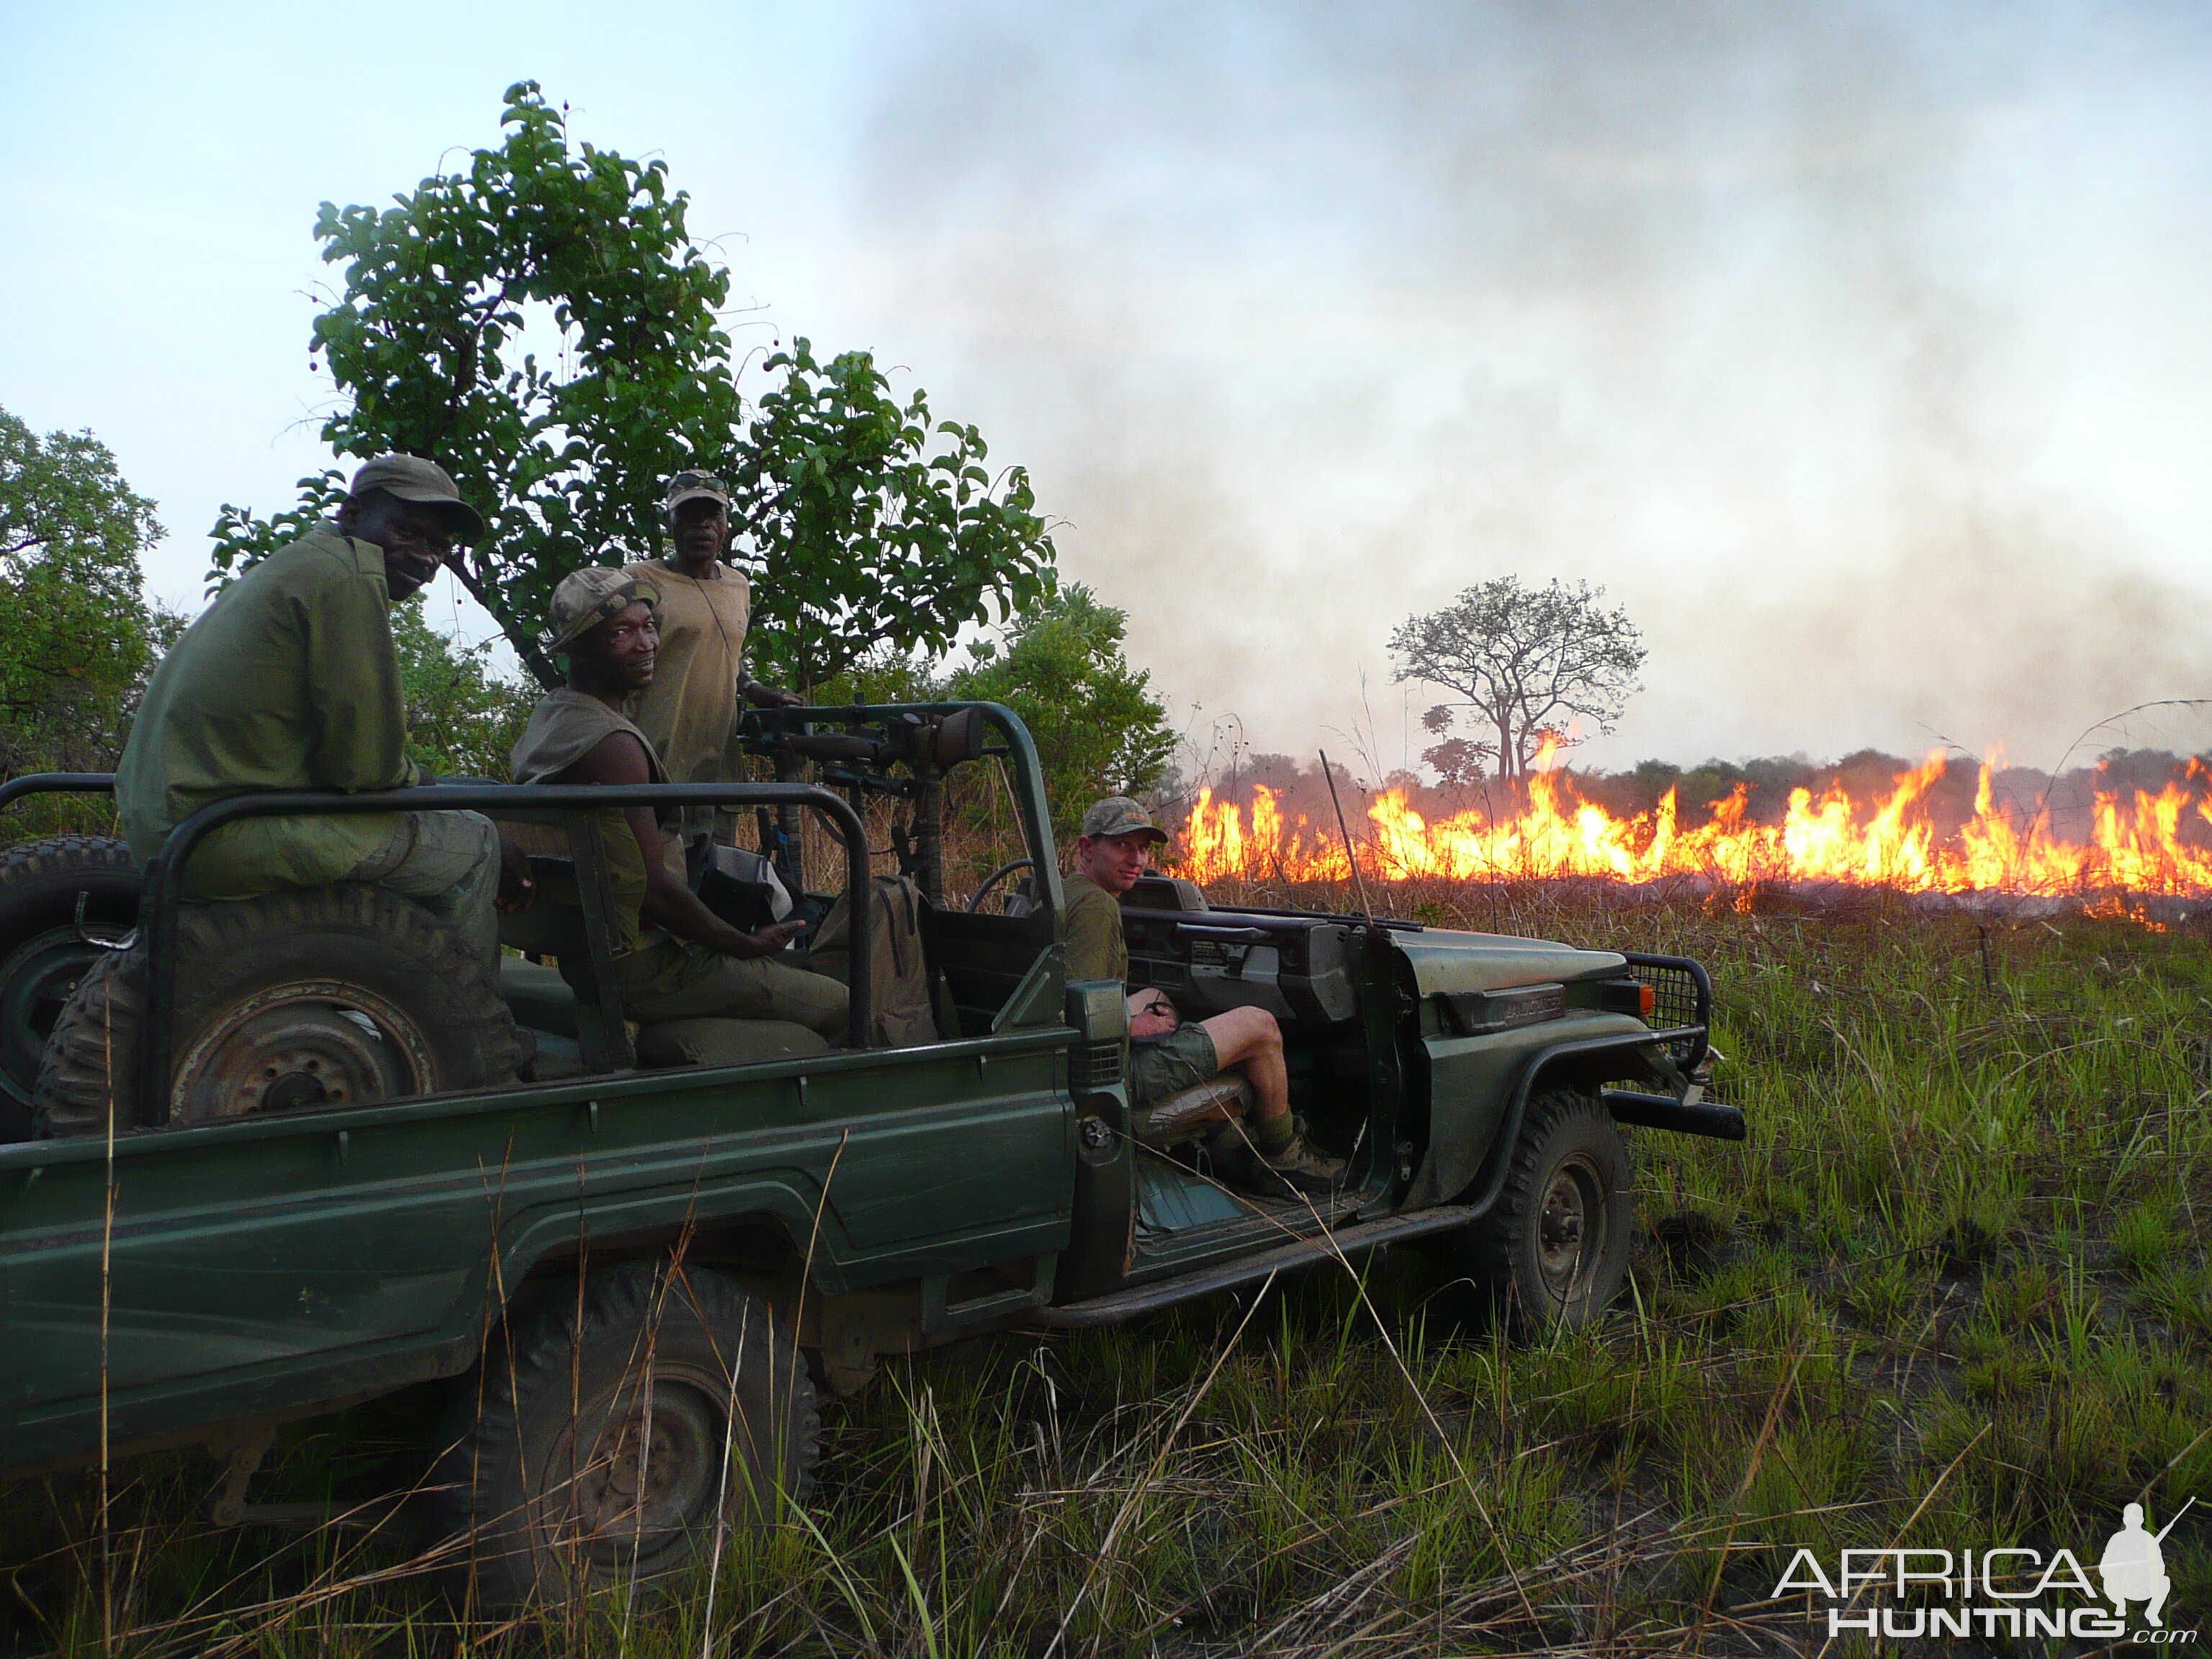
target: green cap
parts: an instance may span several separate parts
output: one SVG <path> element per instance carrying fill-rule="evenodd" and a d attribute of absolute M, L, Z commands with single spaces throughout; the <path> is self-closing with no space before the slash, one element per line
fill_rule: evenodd
<path fill-rule="evenodd" d="M 588 567 L 571 573 L 557 585 L 549 609 L 549 629 L 544 641 L 547 651 L 562 651 L 589 629 L 620 613 L 629 605 L 641 599 L 657 609 L 659 596 L 657 589 L 617 567 Z"/>
<path fill-rule="evenodd" d="M 1162 843 L 1168 842 L 1168 835 L 1155 824 L 1137 800 L 1125 797 L 1110 797 L 1095 803 L 1086 812 L 1081 824 L 1080 836 L 1095 839 L 1141 833 Z"/>
<path fill-rule="evenodd" d="M 443 509 L 453 539 L 465 543 L 481 539 L 486 526 L 477 511 L 462 500 L 453 477 L 434 462 L 410 455 L 393 453 L 373 458 L 356 471 L 349 494 L 357 498 L 379 489 L 405 501 L 438 506 Z"/>

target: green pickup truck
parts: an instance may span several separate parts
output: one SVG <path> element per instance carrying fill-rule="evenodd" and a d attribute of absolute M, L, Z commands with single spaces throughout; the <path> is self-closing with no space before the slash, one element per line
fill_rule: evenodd
<path fill-rule="evenodd" d="M 152 1448 L 204 1445 L 232 1464 L 217 1514 L 251 1519 L 246 1483 L 278 1425 L 437 1379 L 451 1379 L 433 1507 L 488 1605 L 678 1565 L 724 1518 L 750 1522 L 805 1488 L 816 1454 L 817 1391 L 860 1389 L 879 1359 L 1008 1328 L 1106 1326 L 1376 1245 L 1425 1240 L 1495 1297 L 1520 1329 L 1594 1318 L 1623 1282 L 1633 1216 L 1624 1124 L 1741 1139 L 1741 1114 L 1702 1097 L 1711 989 L 1697 963 L 1310 911 L 1212 907 L 1190 883 L 1148 875 L 1123 902 L 1133 981 L 1164 988 L 1189 1018 L 1253 1004 L 1282 1022 L 1294 1105 L 1314 1143 L 1349 1161 L 1348 1185 L 1331 1200 L 1255 1197 L 1215 1180 L 1201 1142 L 1160 1148 L 1139 1139 L 1123 1084 L 1128 1042 L 1122 986 L 1064 981 L 1059 863 L 1030 735 L 1004 707 L 951 704 L 783 711 L 756 717 L 750 741 L 782 781 L 593 790 L 447 784 L 385 796 L 244 796 L 204 810 L 141 872 L 117 842 L 74 836 L 15 847 L 0 866 L 0 1472 L 16 1475 Z M 583 811 L 619 799 L 733 808 L 780 836 L 811 814 L 853 893 L 871 892 L 871 849 L 890 811 L 923 895 L 919 922 L 937 1038 L 882 1046 L 868 927 L 850 926 L 851 1031 L 842 1048 L 715 1064 L 648 1063 L 602 994 L 606 893 Z M 482 988 L 451 983 L 420 1008 L 357 942 L 377 921 L 356 889 L 332 962 L 313 967 L 313 914 L 179 902 L 175 870 L 211 829 L 243 815 L 465 807 L 568 830 L 577 926 L 555 969 L 510 953 L 500 988 L 511 1040 L 458 1050 L 435 1036 Z M 129 980 L 131 1031 L 104 1033 L 107 1095 L 98 1132 L 34 1137 L 29 1114 L 93 973 Z M 961 767 L 999 768 L 1023 845 L 965 908 L 942 902 L 938 813 Z M 103 789 L 106 778 L 45 774 L 0 787 L 0 807 L 40 791 Z M 514 1075 L 471 1074 L 469 1054 L 526 1054 Z M 255 955 L 237 941 L 275 935 L 298 947 Z"/>

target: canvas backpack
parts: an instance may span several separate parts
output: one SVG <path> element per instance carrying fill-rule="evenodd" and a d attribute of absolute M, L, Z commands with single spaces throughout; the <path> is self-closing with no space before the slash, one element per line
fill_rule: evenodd
<path fill-rule="evenodd" d="M 937 1042 L 940 1036 L 933 1011 L 932 981 L 924 951 L 920 922 L 925 902 L 913 880 L 896 875 L 876 875 L 871 882 L 868 897 L 873 1038 L 890 1047 L 902 1047 Z M 850 983 L 850 894 L 840 896 L 818 929 L 809 957 L 812 969 Z"/>

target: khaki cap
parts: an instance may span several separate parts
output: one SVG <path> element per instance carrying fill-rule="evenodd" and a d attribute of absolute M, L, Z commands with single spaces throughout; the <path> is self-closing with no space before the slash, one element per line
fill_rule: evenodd
<path fill-rule="evenodd" d="M 477 541 L 484 534 L 485 523 L 477 510 L 462 500 L 453 479 L 434 462 L 417 457 L 393 453 L 372 459 L 357 471 L 349 493 L 356 498 L 379 489 L 404 501 L 443 507 L 453 538 L 463 543 Z"/>
<path fill-rule="evenodd" d="M 665 494 L 665 510 L 672 515 L 683 502 L 696 499 L 708 499 L 717 501 L 727 509 L 732 503 L 727 487 L 719 477 L 702 471 L 686 470 L 677 473 L 670 479 Z"/>
<path fill-rule="evenodd" d="M 1142 833 L 1164 844 L 1169 836 L 1152 821 L 1143 807 L 1134 799 L 1125 797 L 1112 797 L 1097 802 L 1086 812 L 1081 824 L 1080 836 L 1095 839 Z"/>
<path fill-rule="evenodd" d="M 657 609 L 659 595 L 653 586 L 614 567 L 588 567 L 572 573 L 557 584 L 549 610 L 549 629 L 544 639 L 545 649 L 555 652 L 564 650 L 583 634 L 641 599 Z"/>

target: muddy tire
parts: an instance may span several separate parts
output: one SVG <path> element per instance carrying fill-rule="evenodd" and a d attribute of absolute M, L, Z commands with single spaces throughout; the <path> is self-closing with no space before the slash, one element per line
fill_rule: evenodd
<path fill-rule="evenodd" d="M 482 1364 L 455 1383 L 432 1501 L 433 1526 L 458 1549 L 455 1598 L 481 1613 L 561 1603 L 597 1589 L 646 1582 L 712 1553 L 730 1529 L 762 1527 L 807 1492 L 819 1448 L 817 1399 L 807 1369 L 765 1302 L 713 1270 L 635 1262 L 591 1273 L 582 1285 L 552 1286 L 532 1312 L 518 1318 Z"/>
<path fill-rule="evenodd" d="M 1600 1102 L 1583 1093 L 1555 1091 L 1530 1100 L 1498 1202 L 1487 1216 L 1439 1242 L 1438 1256 L 1472 1283 L 1480 1302 L 1521 1339 L 1585 1326 L 1600 1316 L 1620 1289 L 1626 1274 L 1633 1233 L 1632 1170 L 1619 1127 Z"/>
<path fill-rule="evenodd" d="M 135 925 L 142 880 L 125 842 L 112 838 L 66 836 L 26 843 L 0 852 L 0 1142 L 27 1139 L 32 1132 L 32 1101 L 43 1049 L 54 1026 L 81 979 L 107 951 L 87 939 L 121 940 Z"/>
<path fill-rule="evenodd" d="M 178 919 L 170 1121 L 193 1125 L 290 1109 L 337 1107 L 508 1082 L 526 1056 L 522 1038 L 486 964 L 441 919 L 404 898 L 372 887 L 354 884 L 283 891 L 252 900 L 187 907 Z M 118 1103 L 118 1127 L 130 1127 L 147 980 L 143 946 L 108 956 L 79 985 L 49 1036 L 33 1100 L 39 1134 L 105 1133 L 111 1097 Z"/>

